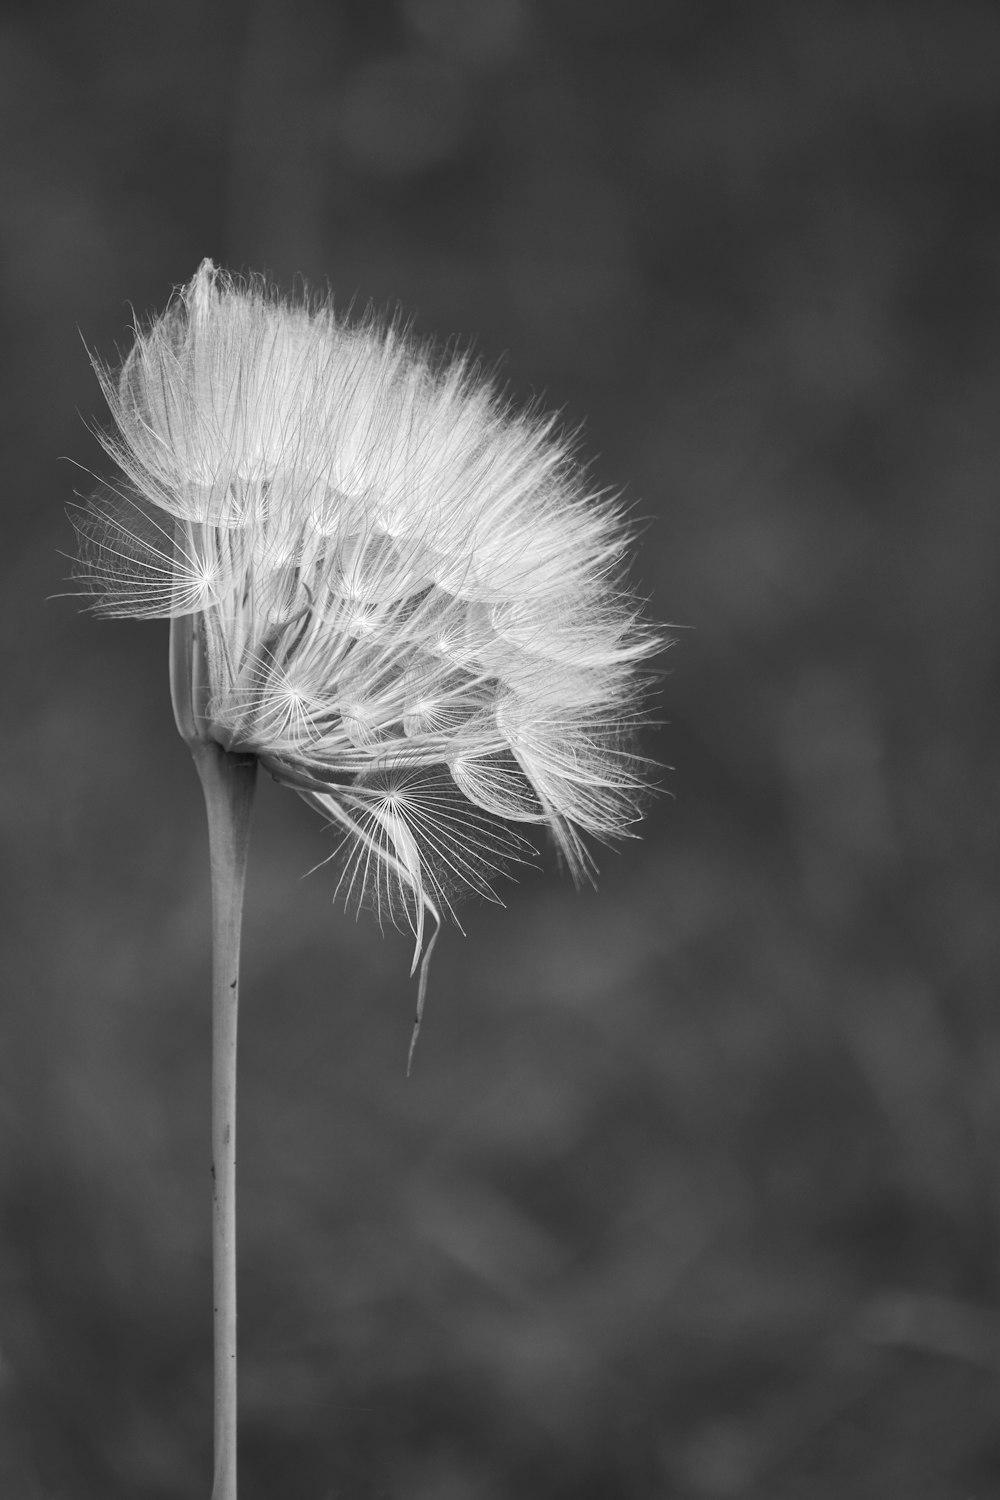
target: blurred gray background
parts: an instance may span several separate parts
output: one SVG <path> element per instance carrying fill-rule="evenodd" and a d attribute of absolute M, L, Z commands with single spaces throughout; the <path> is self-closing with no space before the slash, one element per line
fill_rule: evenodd
<path fill-rule="evenodd" d="M 0 1046 L 0 1492 L 14 1500 L 198 1500 L 208 1494 L 211 1450 L 206 848 L 199 785 L 170 717 L 164 624 L 96 623 L 62 594 L 74 541 L 63 508 L 107 466 L 88 425 L 105 419 L 86 348 L 113 360 L 133 314 L 158 309 L 203 259 L 332 288 L 340 305 L 402 307 L 421 333 L 472 345 L 523 401 L 538 397 L 584 428 L 595 483 L 620 488 L 646 522 L 635 574 L 655 616 L 681 625 L 646 748 L 670 766 L 640 842 L 601 856 L 601 890 L 577 895 L 553 867 L 503 888 L 508 909 L 471 905 L 439 944 L 414 1077 L 403 1076 L 413 1002 L 408 941 L 334 908 L 324 828 L 295 797 L 264 780 L 252 848 L 241 1030 L 240 1145 L 242 1500 L 986 1500 L 1000 1494 L 1000 1257 L 997 783 L 1000 508 L 1000 10 L 971 0 L 701 0 L 254 0 L 36 1 L 5 4 L 0 22 L 0 330 L 3 366 L 4 926 Z"/>

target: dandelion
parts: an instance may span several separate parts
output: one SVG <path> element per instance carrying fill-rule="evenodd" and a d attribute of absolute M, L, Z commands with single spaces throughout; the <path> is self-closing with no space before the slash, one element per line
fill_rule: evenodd
<path fill-rule="evenodd" d="M 208 811 L 213 877 L 213 1148 L 216 1185 L 216 1500 L 235 1498 L 235 1230 L 233 1190 L 236 1020 L 240 919 L 254 779 L 258 765 L 313 805 L 339 833 L 341 895 L 412 931 L 420 974 L 411 1056 L 424 1004 L 428 961 L 441 924 L 463 892 L 493 897 L 495 877 L 529 851 L 531 829 L 547 830 L 576 880 L 594 871 L 585 839 L 619 837 L 636 820 L 645 778 L 629 743 L 643 698 L 639 664 L 658 646 L 622 581 L 628 538 L 618 506 L 591 493 L 552 421 L 512 413 L 464 359 L 438 364 L 396 325 L 343 322 L 329 304 L 288 303 L 257 281 L 238 283 L 206 261 L 161 317 L 140 330 L 119 372 L 99 371 L 117 431 L 104 439 L 122 477 L 100 489 L 76 519 L 82 545 L 77 576 L 101 615 L 171 619 L 170 680 L 176 719 L 201 775 Z"/>

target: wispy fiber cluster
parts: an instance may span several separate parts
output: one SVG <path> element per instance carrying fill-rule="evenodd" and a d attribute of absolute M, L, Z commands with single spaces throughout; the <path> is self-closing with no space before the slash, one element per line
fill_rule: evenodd
<path fill-rule="evenodd" d="M 118 432 L 105 440 L 125 478 L 99 491 L 80 514 L 81 580 L 101 614 L 191 619 L 201 666 L 192 701 L 203 732 L 231 751 L 255 755 L 270 773 L 319 808 L 344 834 L 343 892 L 411 925 L 421 946 L 427 914 L 437 922 L 465 887 L 489 895 L 495 873 L 527 848 L 519 834 L 533 824 L 548 828 L 576 877 L 590 869 L 583 835 L 620 836 L 636 816 L 643 770 L 629 744 L 641 702 L 640 664 L 659 643 L 639 619 L 622 577 L 627 536 L 618 507 L 591 493 L 551 422 L 512 413 L 463 359 L 440 365 L 395 326 L 344 323 L 329 304 L 284 301 L 261 282 L 236 281 L 206 261 L 161 317 L 140 330 L 120 370 L 100 372 Z"/>

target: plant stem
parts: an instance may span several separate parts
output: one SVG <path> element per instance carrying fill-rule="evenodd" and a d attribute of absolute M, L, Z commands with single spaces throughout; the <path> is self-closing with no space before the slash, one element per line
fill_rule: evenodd
<path fill-rule="evenodd" d="M 204 739 L 190 745 L 205 796 L 209 832 L 213 925 L 212 1001 L 212 1123 L 214 1367 L 214 1474 L 212 1500 L 237 1500 L 236 1256 L 235 1183 L 237 1018 L 241 923 L 251 816 L 257 766 L 256 757 L 229 753 L 212 740 Z"/>

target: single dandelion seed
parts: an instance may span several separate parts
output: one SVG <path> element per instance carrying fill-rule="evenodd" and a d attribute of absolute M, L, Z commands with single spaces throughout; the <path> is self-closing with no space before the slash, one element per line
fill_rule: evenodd
<path fill-rule="evenodd" d="M 428 964 L 441 924 L 464 892 L 494 899 L 495 878 L 532 849 L 524 835 L 543 826 L 576 880 L 594 872 L 586 837 L 606 840 L 626 834 L 638 816 L 647 771 L 630 744 L 644 700 L 640 665 L 660 644 L 624 585 L 629 536 L 619 506 L 591 493 L 552 421 L 512 412 L 465 359 L 439 364 L 394 324 L 346 324 L 328 303 L 286 302 L 259 280 L 237 281 L 206 260 L 161 316 L 140 329 L 120 370 L 98 369 L 117 430 L 103 439 L 122 476 L 99 489 L 75 518 L 81 544 L 76 577 L 100 614 L 171 620 L 170 677 L 175 716 L 201 776 L 208 812 L 213 885 L 213 1138 L 216 1335 L 216 1500 L 235 1500 L 235 1057 L 240 921 L 254 780 L 258 764 L 316 808 L 339 834 L 341 896 L 412 932 L 419 980 L 408 1071 L 423 1011 Z"/>

